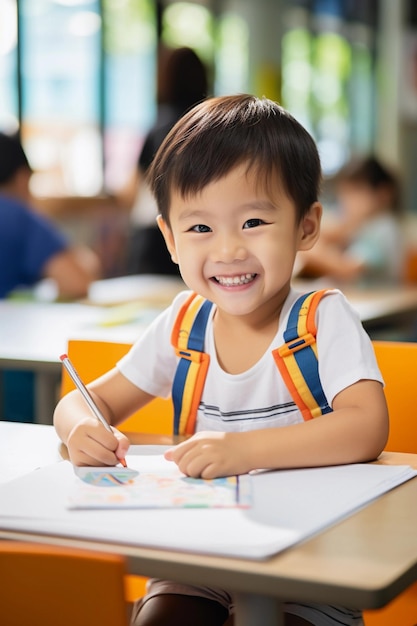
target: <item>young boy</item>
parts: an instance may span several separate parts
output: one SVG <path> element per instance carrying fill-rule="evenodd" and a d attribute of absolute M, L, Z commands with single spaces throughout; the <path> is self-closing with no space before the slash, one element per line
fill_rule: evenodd
<path fill-rule="evenodd" d="M 150 173 L 150 183 L 160 211 L 158 222 L 170 253 L 188 287 L 214 303 L 205 334 L 204 350 L 211 358 L 197 414 L 196 434 L 168 451 L 165 456 L 190 476 L 212 477 L 245 473 L 256 468 L 282 468 L 319 466 L 368 461 L 377 457 L 387 440 L 388 421 L 381 379 L 369 339 L 355 314 L 339 291 L 330 292 L 320 301 L 316 315 L 320 381 L 332 411 L 305 422 L 279 372 L 270 351 L 281 345 L 291 307 L 299 295 L 291 289 L 291 276 L 297 251 L 310 249 L 318 238 L 322 210 L 318 197 L 321 174 L 318 152 L 312 138 L 285 110 L 269 100 L 241 95 L 210 99 L 194 108 L 175 125 L 155 156 Z M 170 392 L 178 360 L 169 338 L 179 310 L 189 292 L 180 294 L 115 368 L 89 386 L 110 423 L 115 426 L 155 396 L 167 396 Z M 231 612 L 232 599 L 225 591 L 152 580 L 145 598 L 139 602 L 132 620 L 137 625 L 223 625 Z M 79 465 L 113 465 L 128 452 L 128 440 L 120 432 L 108 433 L 91 415 L 76 391 L 61 400 L 54 415 L 57 432 L 67 445 L 72 463 Z M 286 604 L 286 625 L 318 625 L 362 624 L 360 612 L 342 607 Z"/>

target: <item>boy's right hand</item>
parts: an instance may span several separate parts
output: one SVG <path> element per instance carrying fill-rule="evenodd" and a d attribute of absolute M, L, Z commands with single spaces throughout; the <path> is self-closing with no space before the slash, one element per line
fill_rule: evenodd
<path fill-rule="evenodd" d="M 130 445 L 127 437 L 118 430 L 113 428 L 113 433 L 108 432 L 97 419 L 88 417 L 80 421 L 73 427 L 68 436 L 66 444 L 68 449 L 70 461 L 77 466 L 113 466 L 118 464 L 120 459 L 124 458 Z"/>

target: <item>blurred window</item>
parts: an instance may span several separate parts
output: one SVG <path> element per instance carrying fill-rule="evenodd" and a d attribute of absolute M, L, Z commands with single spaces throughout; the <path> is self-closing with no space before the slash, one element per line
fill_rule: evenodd
<path fill-rule="evenodd" d="M 170 47 L 174 47 L 187 46 L 195 50 L 202 60 L 209 64 L 212 62 L 214 51 L 214 23 L 212 14 L 207 8 L 201 5 L 190 2 L 176 2 L 167 5 L 163 13 L 161 40 L 164 44 Z"/>
<path fill-rule="evenodd" d="M 35 172 L 32 182 L 34 193 L 43 196 L 66 195 L 90 196 L 119 187 L 135 160 L 140 143 L 153 118 L 154 110 L 154 73 L 156 38 L 154 7 L 152 0 L 23 0 L 0 0 L 0 129 L 8 131 L 16 130 L 20 124 L 23 143 Z"/>
<path fill-rule="evenodd" d="M 17 0 L 3 0 L 0 3 L 0 127 L 7 132 L 13 132 L 17 130 L 19 113 L 18 110 L 18 96 L 16 86 L 17 64 Z"/>
<path fill-rule="evenodd" d="M 375 88 L 374 29 L 377 12 L 376 0 L 364 0 L 360 5 L 346 0 L 295 0 L 288 5 L 286 19 L 287 25 L 282 44 L 282 102 L 310 131 L 317 140 L 325 176 L 333 174 L 349 159 L 352 153 L 366 153 L 372 151 L 375 135 Z"/>
<path fill-rule="evenodd" d="M 215 81 L 215 92 L 222 95 L 226 94 L 241 93 L 247 92 L 249 79 L 248 74 L 249 60 L 249 29 L 248 25 L 243 18 L 232 13 L 224 13 L 219 17 L 217 31 L 217 41 L 215 57 L 216 72 Z"/>

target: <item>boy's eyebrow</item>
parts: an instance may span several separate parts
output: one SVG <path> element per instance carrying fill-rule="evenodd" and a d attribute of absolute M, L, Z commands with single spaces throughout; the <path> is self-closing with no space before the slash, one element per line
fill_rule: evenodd
<path fill-rule="evenodd" d="M 235 208 L 239 211 L 266 211 L 270 212 L 275 211 L 277 207 L 271 201 L 266 199 L 262 200 L 257 199 L 252 201 L 247 202 Z M 210 216 L 210 210 L 198 209 L 190 209 L 186 210 L 179 215 L 179 221 L 183 221 L 191 219 L 197 219 L 206 218 Z"/>
<path fill-rule="evenodd" d="M 186 210 L 179 215 L 179 221 L 183 221 L 191 219 L 196 219 L 200 218 L 207 217 L 208 214 L 209 216 L 211 212 L 197 209 L 188 209 L 190 210 Z"/>

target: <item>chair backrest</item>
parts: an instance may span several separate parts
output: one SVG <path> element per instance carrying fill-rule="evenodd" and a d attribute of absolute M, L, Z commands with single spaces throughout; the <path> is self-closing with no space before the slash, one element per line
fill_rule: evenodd
<path fill-rule="evenodd" d="M 417 248 L 414 246 L 408 249 L 405 254 L 403 277 L 404 283 L 414 285 L 417 283 Z"/>
<path fill-rule="evenodd" d="M 132 344 L 105 341 L 69 340 L 67 348 L 67 353 L 85 384 L 90 382 L 114 367 L 117 362 L 127 353 Z M 172 434 L 173 422 L 173 412 L 171 400 L 157 398 L 135 413 L 118 427 L 122 432 L 136 432 L 158 434 Z M 61 389 L 61 396 L 74 389 L 74 385 L 67 372 L 63 369 Z"/>
<path fill-rule="evenodd" d="M 127 626 L 127 605 L 125 601 L 124 590 L 125 559 L 121 556 L 84 550 L 22 542 L 4 541 L 0 543 L 0 570 L 2 574 L 0 588 L 0 623 L 9 626 L 21 626 L 26 623 L 35 626 Z"/>
<path fill-rule="evenodd" d="M 417 453 L 417 343 L 403 342 L 375 341 L 373 343 L 377 359 L 385 384 L 384 388 L 390 416 L 390 435 L 385 449 L 392 451 Z"/>

